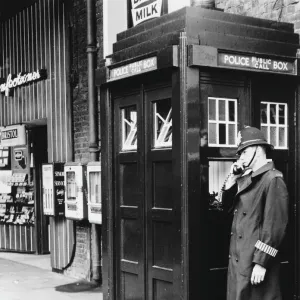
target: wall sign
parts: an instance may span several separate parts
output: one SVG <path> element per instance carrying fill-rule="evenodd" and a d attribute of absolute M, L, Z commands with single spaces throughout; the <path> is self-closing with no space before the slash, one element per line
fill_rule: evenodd
<path fill-rule="evenodd" d="M 5 147 L 9 147 L 21 145 L 26 145 L 26 132 L 25 125 L 12 125 L 14 126 L 0 127 L 1 139 L 1 146 Z"/>
<path fill-rule="evenodd" d="M 109 79 L 108 81 L 111 81 L 136 75 L 139 74 L 151 71 L 157 69 L 157 57 L 152 57 L 150 58 L 144 59 L 133 63 L 122 66 L 117 68 L 113 68 L 110 70 Z"/>
<path fill-rule="evenodd" d="M 132 11 L 133 25 L 135 26 L 145 21 L 150 19 L 159 17 L 161 16 L 162 0 L 156 0 L 149 3 L 151 1 L 147 0 L 131 0 L 132 6 L 132 8 L 131 13 Z"/>
<path fill-rule="evenodd" d="M 9 74 L 6 80 L 2 79 L 1 78 L 0 85 L 0 92 L 5 94 L 7 97 L 12 89 L 18 86 L 26 85 L 27 84 L 47 78 L 47 72 L 45 69 L 41 69 L 30 73 L 25 72 L 21 72 L 16 75 Z"/>
<path fill-rule="evenodd" d="M 267 71 L 279 73 L 292 74 L 296 74 L 294 62 L 281 60 L 276 60 L 268 58 L 256 57 L 257 56 L 238 55 L 234 54 L 218 53 L 218 66 L 224 66 L 238 68 L 247 69 L 251 69 Z"/>

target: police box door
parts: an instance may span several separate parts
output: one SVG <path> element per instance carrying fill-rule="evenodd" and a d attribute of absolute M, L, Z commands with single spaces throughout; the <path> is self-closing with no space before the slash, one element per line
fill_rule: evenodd
<path fill-rule="evenodd" d="M 174 265 L 180 262 L 180 230 L 176 230 L 175 223 L 175 206 L 172 200 L 172 120 L 171 89 L 167 87 L 158 89 L 147 89 L 130 95 L 113 98 L 114 112 L 114 161 L 115 195 L 114 199 L 115 215 L 115 230 L 116 286 L 115 295 L 116 299 L 176 299 L 180 296 L 176 291 L 177 287 L 174 283 L 174 278 L 178 278 L 174 271 Z"/>

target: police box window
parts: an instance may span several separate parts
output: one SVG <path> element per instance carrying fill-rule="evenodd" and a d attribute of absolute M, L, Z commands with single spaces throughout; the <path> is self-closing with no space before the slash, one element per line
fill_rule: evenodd
<path fill-rule="evenodd" d="M 261 102 L 261 129 L 265 136 L 268 142 L 272 144 L 275 149 L 288 149 L 288 107 L 286 103 Z"/>
<path fill-rule="evenodd" d="M 154 143 L 154 147 L 157 148 L 168 147 L 172 147 L 172 114 L 171 99 L 169 98 L 170 99 L 166 99 L 158 101 L 153 103 L 153 115 L 154 121 L 153 119 Z"/>
<path fill-rule="evenodd" d="M 237 125 L 237 99 L 220 98 L 208 97 L 208 104 L 209 107 L 208 112 L 208 145 L 216 147 L 236 147 Z"/>

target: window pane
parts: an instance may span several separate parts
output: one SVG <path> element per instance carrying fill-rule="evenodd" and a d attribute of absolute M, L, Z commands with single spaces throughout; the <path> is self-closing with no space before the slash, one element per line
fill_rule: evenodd
<path fill-rule="evenodd" d="M 261 123 L 267 123 L 267 104 L 261 103 Z"/>
<path fill-rule="evenodd" d="M 270 123 L 272 124 L 276 124 L 276 106 L 275 104 L 271 104 L 270 107 Z"/>
<path fill-rule="evenodd" d="M 219 119 L 220 121 L 224 121 L 226 120 L 225 107 L 226 103 L 225 100 L 219 100 Z"/>
<path fill-rule="evenodd" d="M 137 149 L 137 113 L 135 105 L 130 107 L 127 107 L 123 109 L 122 110 L 122 139 L 123 143 L 122 146 L 123 150 L 132 150 Z"/>
<path fill-rule="evenodd" d="M 232 124 L 229 124 L 228 127 L 228 135 L 229 141 L 227 142 L 231 145 L 235 145 L 236 143 L 236 132 L 235 130 L 236 126 Z"/>
<path fill-rule="evenodd" d="M 216 124 L 209 124 L 209 144 L 215 144 L 217 143 L 216 134 Z"/>
<path fill-rule="evenodd" d="M 268 139 L 269 141 L 267 126 L 261 126 L 261 130 L 263 133 L 267 141 Z"/>
<path fill-rule="evenodd" d="M 165 100 L 158 101 L 154 103 L 153 104 L 153 115 L 154 119 L 153 122 L 154 126 L 153 131 L 154 129 L 154 146 L 158 148 L 161 147 L 172 146 L 172 116 L 171 99 L 163 99 Z"/>
<path fill-rule="evenodd" d="M 229 101 L 228 103 L 229 117 L 229 121 L 235 121 L 235 102 L 233 101 Z"/>
<path fill-rule="evenodd" d="M 226 125 L 224 124 L 219 124 L 219 144 L 226 144 Z"/>
<path fill-rule="evenodd" d="M 279 124 L 285 124 L 285 105 L 279 105 Z"/>
<path fill-rule="evenodd" d="M 216 120 L 216 100 L 214 99 L 209 99 L 209 120 Z"/>
<path fill-rule="evenodd" d="M 285 147 L 287 146 L 285 141 L 286 139 L 286 129 L 284 128 L 279 128 L 279 145 L 277 146 L 281 147 Z"/>
<path fill-rule="evenodd" d="M 273 146 L 277 146 L 276 139 L 277 141 L 276 136 L 277 138 L 276 127 L 270 127 L 270 142 Z"/>

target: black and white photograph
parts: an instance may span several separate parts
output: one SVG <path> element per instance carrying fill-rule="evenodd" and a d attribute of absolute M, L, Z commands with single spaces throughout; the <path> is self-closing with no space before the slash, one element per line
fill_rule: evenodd
<path fill-rule="evenodd" d="M 2 0 L 0 7 L 0 300 L 296 300 L 300 297 L 300 0 Z"/>

